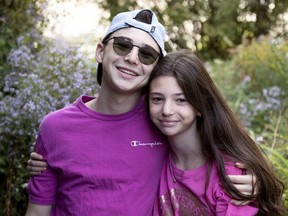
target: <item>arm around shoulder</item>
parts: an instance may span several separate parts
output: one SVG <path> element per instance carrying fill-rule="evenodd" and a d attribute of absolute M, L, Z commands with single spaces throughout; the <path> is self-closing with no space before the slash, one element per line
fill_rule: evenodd
<path fill-rule="evenodd" d="M 50 216 L 50 212 L 51 212 L 52 205 L 42 205 L 34 204 L 30 202 L 29 202 L 26 214 L 24 215 L 27 216 Z"/>

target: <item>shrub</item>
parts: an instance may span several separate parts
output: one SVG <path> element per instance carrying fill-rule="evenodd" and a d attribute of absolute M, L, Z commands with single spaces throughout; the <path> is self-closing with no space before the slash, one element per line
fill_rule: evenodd
<path fill-rule="evenodd" d="M 255 41 L 248 47 L 243 47 L 235 58 L 235 74 L 236 82 L 240 80 L 246 80 L 243 90 L 244 93 L 250 97 L 245 99 L 245 104 L 241 104 L 240 108 L 246 110 L 246 118 L 251 118 L 250 122 L 255 126 L 263 127 L 266 124 L 270 124 L 272 119 L 271 116 L 276 115 L 282 110 L 282 117 L 288 117 L 284 114 L 286 113 L 288 96 L 288 64 L 287 66 L 288 58 L 288 43 L 284 41 L 268 39 L 269 38 L 264 38 L 259 41 Z"/>
<path fill-rule="evenodd" d="M 40 36 L 36 32 L 32 32 L 24 36 L 18 37 L 18 48 L 11 51 L 8 58 L 8 62 L 13 70 L 4 77 L 4 89 L 0 96 L 0 135 L 1 151 L 0 161 L 1 167 L 0 171 L 1 179 L 5 179 L 5 182 L 1 183 L 1 205 L 6 205 L 0 207 L 0 212 L 9 215 L 23 215 L 25 212 L 19 212 L 19 208 L 25 211 L 27 203 L 27 198 L 25 187 L 28 180 L 26 168 L 29 152 L 32 148 L 38 128 L 39 124 L 43 117 L 50 112 L 64 107 L 71 103 L 82 94 L 92 94 L 97 92 L 96 78 L 92 78 L 91 69 L 93 68 L 91 62 L 78 52 L 77 48 L 69 47 L 62 40 L 49 41 Z"/>
<path fill-rule="evenodd" d="M 48 0 L 15 0 L 11 1 L 3 0 L 0 7 L 0 51 L 1 49 L 0 56 L 0 88 L 2 89 L 2 85 L 4 76 L 9 72 L 9 66 L 6 62 L 7 57 L 9 54 L 11 49 L 17 47 L 17 38 L 25 33 L 29 32 L 29 29 L 33 29 L 41 33 L 41 27 L 45 26 L 48 20 L 43 15 L 42 11 L 46 8 L 48 4 Z"/>
<path fill-rule="evenodd" d="M 275 171 L 286 187 L 284 195 L 285 205 L 288 208 L 288 181 L 287 177 L 288 153 L 288 136 L 287 132 L 288 124 L 288 53 L 288 42 L 278 39 L 262 38 L 261 40 L 255 41 L 248 47 L 241 47 L 231 61 L 224 62 L 219 60 L 212 63 L 212 76 L 221 89 L 233 108 L 239 115 L 247 127 L 252 133 L 255 139 L 275 167 Z"/>

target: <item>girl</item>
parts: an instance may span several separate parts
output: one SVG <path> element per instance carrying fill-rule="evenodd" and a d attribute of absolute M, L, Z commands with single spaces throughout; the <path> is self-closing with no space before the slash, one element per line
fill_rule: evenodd
<path fill-rule="evenodd" d="M 201 62 L 194 54 L 188 51 L 182 50 L 165 56 L 154 69 L 149 79 L 149 88 L 148 92 L 150 116 L 155 125 L 167 136 L 171 147 L 170 154 L 162 170 L 160 187 L 154 211 L 154 215 L 257 215 L 284 215 L 284 209 L 282 201 L 283 185 L 276 177 L 271 166 L 227 104 Z M 257 176 L 257 183 L 260 192 L 256 195 L 242 195 L 232 184 L 226 174 L 244 174 L 241 169 L 234 167 L 235 161 L 242 163 Z M 231 203 L 231 198 L 238 199 L 256 199 L 250 205 L 242 206 L 236 206 Z"/>

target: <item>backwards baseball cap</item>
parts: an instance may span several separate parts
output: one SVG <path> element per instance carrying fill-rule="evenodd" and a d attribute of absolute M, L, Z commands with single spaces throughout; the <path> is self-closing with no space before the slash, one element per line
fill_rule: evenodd
<path fill-rule="evenodd" d="M 116 15 L 113 19 L 104 37 L 104 42 L 109 36 L 109 35 L 116 31 L 120 29 L 131 27 L 133 27 L 142 30 L 146 32 L 153 38 L 160 48 L 161 54 L 163 56 L 166 54 L 164 45 L 165 39 L 166 34 L 164 26 L 159 22 L 155 14 L 152 10 L 147 9 L 143 9 L 141 10 L 135 10 L 127 12 L 123 12 Z M 137 20 L 135 18 L 139 12 L 146 11 L 144 10 L 152 12 L 152 20 L 150 24 L 145 23 Z M 103 69 L 102 67 L 102 63 L 99 63 L 97 69 L 97 80 L 100 85 L 101 85 L 102 73 Z"/>

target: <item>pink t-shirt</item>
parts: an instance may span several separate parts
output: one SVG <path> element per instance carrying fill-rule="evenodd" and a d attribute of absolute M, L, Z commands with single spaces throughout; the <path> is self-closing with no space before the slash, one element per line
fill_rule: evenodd
<path fill-rule="evenodd" d="M 31 178 L 27 188 L 29 195 L 30 202 L 41 205 L 53 205 L 51 215 L 73 215 L 77 216 L 116 215 L 134 216 L 139 215 L 147 216 L 152 214 L 161 172 L 168 150 L 165 137 L 160 133 L 150 120 L 145 102 L 140 100 L 132 111 L 118 115 L 106 115 L 95 112 L 86 107 L 84 103 L 92 99 L 92 97 L 83 96 L 70 106 L 50 114 L 45 117 L 41 124 L 37 141 L 37 152 L 43 155 L 49 166 L 42 174 Z"/>
<path fill-rule="evenodd" d="M 154 214 L 156 216 L 190 216 L 194 215 L 209 216 L 215 215 L 220 216 L 249 216 L 256 215 L 259 210 L 251 205 L 241 206 L 236 206 L 230 202 L 231 198 L 227 195 L 221 186 L 219 177 L 215 161 L 211 163 L 206 163 L 202 166 L 193 170 L 185 171 L 179 170 L 173 163 L 169 156 L 163 168 L 160 182 L 160 186 L 158 194 L 158 198 L 155 203 Z M 242 174 L 242 170 L 235 167 L 234 163 L 225 162 L 225 166 L 227 174 L 233 174 L 237 175 Z M 210 169 L 210 175 L 206 172 Z M 209 168 L 209 164 L 211 165 L 211 169 Z"/>

